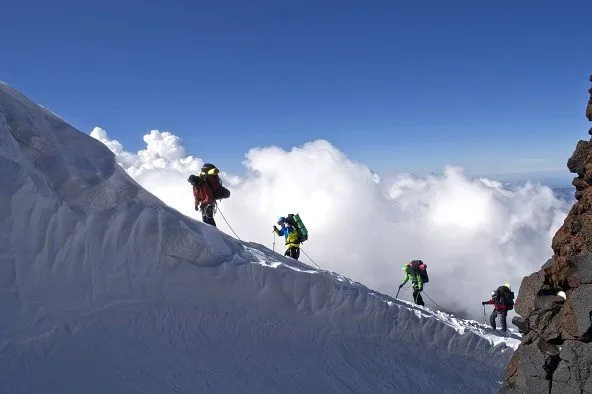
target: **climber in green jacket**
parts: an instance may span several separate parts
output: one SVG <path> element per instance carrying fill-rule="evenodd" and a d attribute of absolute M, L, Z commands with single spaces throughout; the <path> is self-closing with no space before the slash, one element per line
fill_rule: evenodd
<path fill-rule="evenodd" d="M 403 265 L 403 269 L 405 276 L 403 282 L 399 285 L 399 289 L 403 287 L 410 279 L 412 284 L 413 290 L 413 299 L 415 303 L 419 305 L 424 306 L 425 304 L 422 297 L 420 293 L 423 289 L 423 281 L 419 271 L 419 269 L 422 269 L 421 266 L 415 267 L 412 262 Z"/>

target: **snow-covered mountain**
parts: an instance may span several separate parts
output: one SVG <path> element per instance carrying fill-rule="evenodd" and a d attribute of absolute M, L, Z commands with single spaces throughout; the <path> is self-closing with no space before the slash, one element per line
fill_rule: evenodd
<path fill-rule="evenodd" d="M 0 346 L 0 393 L 294 393 L 497 392 L 505 365 L 520 339 L 500 337 L 478 322 L 462 320 L 377 293 L 338 274 L 315 269 L 277 254 L 258 244 L 242 242 L 177 212 L 141 188 L 116 164 L 112 152 L 100 142 L 66 124 L 62 119 L 32 102 L 8 86 L 0 83 Z"/>

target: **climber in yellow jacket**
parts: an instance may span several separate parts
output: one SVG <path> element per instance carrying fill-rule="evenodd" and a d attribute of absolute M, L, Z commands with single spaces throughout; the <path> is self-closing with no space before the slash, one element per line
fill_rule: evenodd
<path fill-rule="evenodd" d="M 284 255 L 298 260 L 300 253 L 300 240 L 296 228 L 287 221 L 285 217 L 279 217 L 277 224 L 281 226 L 281 229 L 278 229 L 274 224 L 273 228 L 275 233 L 279 236 L 285 236 L 285 244 L 287 248 Z"/>

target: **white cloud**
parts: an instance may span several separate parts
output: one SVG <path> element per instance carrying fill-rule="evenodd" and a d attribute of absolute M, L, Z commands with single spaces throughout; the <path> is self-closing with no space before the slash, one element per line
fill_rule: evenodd
<path fill-rule="evenodd" d="M 203 163 L 200 159 L 185 155 L 185 149 L 181 144 L 180 138 L 168 132 L 161 132 L 157 130 L 151 130 L 149 134 L 145 135 L 143 139 L 146 144 L 146 149 L 134 154 L 125 151 L 119 142 L 108 138 L 106 131 L 96 126 L 91 132 L 90 135 L 104 144 L 116 155 L 118 163 L 134 178 L 149 176 L 151 172 L 166 173 L 171 174 L 197 171 Z"/>
<path fill-rule="evenodd" d="M 569 208 L 566 202 L 556 198 L 550 188 L 530 183 L 512 190 L 493 180 L 468 178 L 460 167 L 446 167 L 442 174 L 419 178 L 404 173 L 390 181 L 383 181 L 363 164 L 354 162 L 327 141 L 317 140 L 287 151 L 274 147 L 250 149 L 243 163 L 248 171 L 241 177 L 222 173 L 222 179 L 232 192 L 230 199 L 224 200 L 219 205 L 221 211 L 242 239 L 273 247 L 272 227 L 278 217 L 291 212 L 299 212 L 309 231 L 310 239 L 303 246 L 307 254 L 323 268 L 340 272 L 378 291 L 393 294 L 402 277 L 401 264 L 415 258 L 421 258 L 428 264 L 430 278 L 424 292 L 445 309 L 468 312 L 474 318 L 484 318 L 480 301 L 486 300 L 495 287 L 509 280 L 517 292 L 522 277 L 538 269 L 552 254 L 551 239 L 563 221 Z M 146 149 L 134 154 L 125 151 L 117 141 L 110 140 L 104 130 L 96 128 L 90 134 L 104 143 L 115 153 L 118 161 L 137 182 L 169 205 L 190 216 L 199 218 L 193 207 L 191 188 L 186 180 L 189 174 L 197 172 L 203 161 L 186 154 L 179 138 L 167 132 L 152 131 L 144 137 Z M 232 234 L 218 213 L 215 218 L 221 230 Z M 276 250 L 283 250 L 283 240 L 276 239 Z M 400 293 L 409 300 L 409 289 Z M 300 260 L 307 262 L 306 256 L 302 255 Z"/>

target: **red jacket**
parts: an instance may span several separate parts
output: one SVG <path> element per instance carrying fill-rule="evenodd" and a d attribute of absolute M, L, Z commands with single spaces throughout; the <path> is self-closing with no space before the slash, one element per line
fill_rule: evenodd
<path fill-rule="evenodd" d="M 215 203 L 215 199 L 211 187 L 206 183 L 204 182 L 193 186 L 193 192 L 195 200 L 196 205 L 200 203 L 200 202 L 204 205 L 209 205 L 207 204 Z"/>
<path fill-rule="evenodd" d="M 488 301 L 485 301 L 485 304 L 492 304 L 494 305 L 494 309 L 498 311 L 506 311 L 510 309 L 506 306 L 502 304 L 496 304 L 493 298 Z"/>

